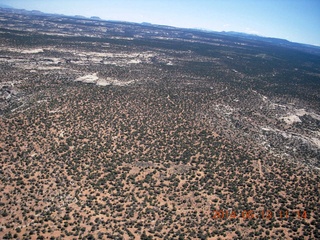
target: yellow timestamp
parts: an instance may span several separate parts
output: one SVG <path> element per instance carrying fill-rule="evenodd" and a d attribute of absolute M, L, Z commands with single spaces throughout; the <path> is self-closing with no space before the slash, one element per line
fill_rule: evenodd
<path fill-rule="evenodd" d="M 241 218 L 246 220 L 255 219 L 264 219 L 271 220 L 272 218 L 283 219 L 289 219 L 289 217 L 294 217 L 300 219 L 306 219 L 308 218 L 308 214 L 306 210 L 285 211 L 281 210 L 276 211 L 266 210 L 243 210 L 239 211 L 231 210 L 223 210 L 219 209 L 221 210 L 214 210 L 212 213 L 212 218 L 215 219 L 232 219 Z"/>

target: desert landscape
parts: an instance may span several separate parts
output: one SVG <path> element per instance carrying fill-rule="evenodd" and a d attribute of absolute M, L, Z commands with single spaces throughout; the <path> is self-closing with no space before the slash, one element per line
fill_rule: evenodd
<path fill-rule="evenodd" d="M 107 21 L 0 8 L 0 127 L 1 131 L 0 146 L 1 161 L 0 184 L 0 239 L 320 239 L 320 231 L 320 55 L 320 49 L 260 38 L 161 26 Z"/>

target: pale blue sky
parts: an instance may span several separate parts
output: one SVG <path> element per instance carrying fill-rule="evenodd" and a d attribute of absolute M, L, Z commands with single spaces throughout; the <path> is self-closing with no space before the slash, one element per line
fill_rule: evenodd
<path fill-rule="evenodd" d="M 161 24 L 179 27 L 196 28 L 218 31 L 233 31 L 257 34 L 263 36 L 287 39 L 291 41 L 316 45 L 320 46 L 320 0 L 0 0 L 0 3 L 29 10 L 38 10 L 50 13 L 59 13 L 69 15 L 98 16 L 107 20 L 119 20 L 135 22 L 148 22 L 156 24 Z"/>

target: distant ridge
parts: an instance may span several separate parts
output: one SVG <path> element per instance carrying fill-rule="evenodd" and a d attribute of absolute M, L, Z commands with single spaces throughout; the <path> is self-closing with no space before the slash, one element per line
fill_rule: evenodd
<path fill-rule="evenodd" d="M 148 26 L 153 26 L 153 24 L 148 22 L 142 22 L 141 25 Z"/>
<path fill-rule="evenodd" d="M 90 19 L 95 20 L 103 20 L 99 17 L 97 16 L 93 16 L 91 17 L 90 18 Z"/>
<path fill-rule="evenodd" d="M 17 9 L 10 6 L 4 4 L 0 4 L 0 8 L 7 9 L 12 12 L 48 16 L 61 16 L 65 17 L 83 19 L 87 19 L 93 21 L 101 21 L 122 23 L 133 24 L 137 24 L 145 27 L 160 28 L 170 30 L 168 29 L 174 30 L 174 29 L 178 30 L 193 31 L 200 32 L 208 34 L 218 34 L 235 37 L 247 40 L 258 41 L 289 48 L 314 54 L 320 55 L 320 47 L 318 46 L 308 44 L 292 42 L 288 40 L 278 38 L 261 36 L 254 34 L 245 33 L 232 31 L 225 31 L 219 32 L 217 31 L 198 28 L 187 28 L 175 27 L 167 25 L 162 25 L 146 22 L 136 23 L 138 22 L 132 22 L 117 20 L 109 20 L 101 19 L 100 17 L 96 16 L 87 17 L 79 15 L 66 15 L 62 14 L 46 13 L 36 10 L 31 10 L 33 11 L 22 9 Z"/>
<path fill-rule="evenodd" d="M 251 34 L 238 32 L 231 31 L 227 32 L 224 31 L 220 33 L 225 35 L 232 36 L 233 36 L 245 39 L 257 41 L 261 41 L 277 45 L 291 48 L 304 51 L 307 52 L 320 55 L 320 47 L 313 45 L 300 43 L 292 42 L 288 40 L 284 39 L 270 37 L 260 36 L 255 34 Z"/>
<path fill-rule="evenodd" d="M 13 8 L 11 6 L 3 4 L 0 3 L 0 8 Z"/>

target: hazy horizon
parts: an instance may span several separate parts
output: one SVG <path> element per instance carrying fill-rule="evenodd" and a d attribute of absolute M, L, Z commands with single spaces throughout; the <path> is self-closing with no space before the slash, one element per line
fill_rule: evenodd
<path fill-rule="evenodd" d="M 142 0 L 131 1 L 127 0 L 111 0 L 105 1 L 89 0 L 80 0 L 76 1 L 72 0 L 66 2 L 61 0 L 50 1 L 46 0 L 0 0 L 0 4 L 4 4 L 16 8 L 20 8 L 28 10 L 38 10 L 43 12 L 70 15 L 82 15 L 86 17 L 97 16 L 102 19 L 135 22 L 139 23 L 146 22 L 154 24 L 167 25 L 175 27 L 192 28 L 214 31 L 232 31 L 253 34 L 261 36 L 279 38 L 295 42 L 320 46 L 320 31 L 317 31 L 320 20 L 320 1 L 314 0 L 285 0 L 279 1 L 273 0 L 263 1 L 243 0 L 245 1 L 225 0 L 210 1 L 202 0 L 177 0 L 175 1 L 163 0 L 148 1 Z"/>

